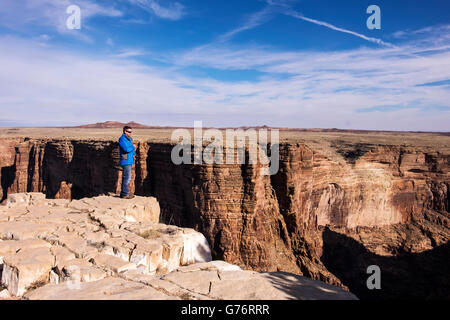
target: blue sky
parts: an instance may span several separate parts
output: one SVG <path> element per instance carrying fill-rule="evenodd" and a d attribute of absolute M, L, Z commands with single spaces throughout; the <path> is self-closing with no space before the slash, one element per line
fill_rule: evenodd
<path fill-rule="evenodd" d="M 342 128 L 388 130 L 450 130 L 450 2 L 441 0 L 382 1 L 348 0 L 257 0 L 235 1 L 197 0 L 186 1 L 150 0 L 1 0 L 0 9 L 0 126 L 75 125 L 109 120 L 138 122 L 153 125 L 193 126 L 194 120 L 200 120 L 207 126 L 261 125 L 309 128 Z M 73 3 L 81 8 L 81 30 L 68 30 L 66 8 Z M 366 8 L 374 4 L 381 8 L 381 29 L 368 30 Z"/>

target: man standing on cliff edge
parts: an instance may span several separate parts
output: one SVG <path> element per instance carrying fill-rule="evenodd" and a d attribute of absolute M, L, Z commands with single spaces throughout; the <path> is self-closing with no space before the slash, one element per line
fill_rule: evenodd
<path fill-rule="evenodd" d="M 134 195 L 129 195 L 129 184 L 131 180 L 131 169 L 134 164 L 136 154 L 134 145 L 132 143 L 132 136 L 131 138 L 132 128 L 129 126 L 123 126 L 123 135 L 119 139 L 120 166 L 123 168 L 122 183 L 120 196 L 121 198 L 130 199 L 134 198 Z"/>

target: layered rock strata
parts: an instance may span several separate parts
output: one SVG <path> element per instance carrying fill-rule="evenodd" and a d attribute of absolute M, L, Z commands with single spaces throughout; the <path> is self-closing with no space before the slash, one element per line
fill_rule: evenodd
<path fill-rule="evenodd" d="M 1 285 L 7 289 L 0 290 L 0 300 L 15 297 L 34 300 L 82 299 L 86 300 L 145 299 L 193 299 L 197 300 L 218 299 L 357 299 L 354 295 L 332 285 L 287 273 L 260 273 L 243 270 L 239 267 L 222 261 L 212 261 L 209 245 L 203 235 L 191 229 L 159 224 L 159 206 L 154 197 L 137 197 L 133 199 L 125 199 L 103 196 L 70 201 L 65 199 L 46 199 L 43 193 L 10 194 L 4 206 L 0 207 L 0 253 Z"/>
<path fill-rule="evenodd" d="M 27 292 L 48 283 L 69 283 L 69 287 L 80 283 L 91 282 L 118 275 L 131 270 L 144 275 L 166 274 L 183 265 L 211 261 L 211 255 L 209 246 L 204 236 L 192 229 L 170 226 L 159 223 L 159 205 L 154 197 L 137 197 L 133 199 L 125 199 L 103 196 L 70 201 L 66 199 L 46 199 L 43 193 L 26 193 L 24 194 L 13 194 L 8 197 L 5 206 L 0 206 L 0 252 L 1 282 L 12 296 L 22 296 Z"/>
<path fill-rule="evenodd" d="M 448 266 L 448 262 L 441 260 L 440 250 L 445 250 L 449 239 L 450 177 L 450 155 L 437 150 L 398 145 L 384 145 L 365 143 L 349 143 L 336 140 L 326 145 L 287 142 L 280 144 L 280 169 L 275 176 L 262 176 L 260 170 L 264 165 L 252 164 L 174 165 L 171 160 L 172 144 L 143 141 L 137 142 L 137 160 L 130 189 L 137 194 L 157 197 L 161 207 L 161 222 L 192 228 L 204 234 L 211 247 L 213 257 L 255 271 L 281 271 L 292 272 L 349 288 L 364 297 L 378 297 L 364 288 L 368 263 L 364 259 L 358 262 L 358 270 L 336 271 L 340 267 L 334 264 L 352 264 L 351 260 L 331 258 L 329 249 L 337 243 L 338 234 L 344 235 L 348 241 L 354 240 L 375 257 L 404 257 L 406 262 L 399 265 L 401 272 L 425 281 L 417 290 L 410 290 L 399 282 L 386 297 L 399 297 L 415 293 L 420 297 L 440 297 L 433 285 L 427 286 L 425 280 L 431 276 L 439 283 L 442 275 L 414 271 L 411 265 L 417 255 L 429 253 L 434 257 L 423 263 L 426 270 L 442 270 L 439 266 Z M 94 141 L 71 139 L 5 139 L 2 144 L 6 154 L 1 158 L 3 194 L 28 191 L 44 192 L 50 198 L 78 198 L 119 191 L 121 172 L 117 167 L 117 143 L 105 140 Z M 450 297 L 450 286 L 441 290 Z M 388 268 L 389 276 L 396 274 Z M 329 237 L 331 231 L 336 237 Z"/>

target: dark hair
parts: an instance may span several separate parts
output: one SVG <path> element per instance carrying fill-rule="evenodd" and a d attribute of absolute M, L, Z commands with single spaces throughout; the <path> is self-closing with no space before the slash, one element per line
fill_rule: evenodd
<path fill-rule="evenodd" d="M 130 126 L 124 126 L 123 128 L 123 132 L 128 131 L 126 130 L 132 129 Z"/>

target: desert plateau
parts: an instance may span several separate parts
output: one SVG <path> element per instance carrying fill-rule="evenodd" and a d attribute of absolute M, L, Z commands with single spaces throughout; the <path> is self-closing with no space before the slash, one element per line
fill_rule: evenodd
<path fill-rule="evenodd" d="M 33 298 L 69 295 L 60 284 L 71 279 L 66 262 L 82 266 L 82 288 L 88 297 L 104 297 L 95 292 L 95 281 L 103 281 L 108 288 L 125 287 L 123 297 L 186 298 L 222 299 L 229 284 L 225 282 L 227 272 L 242 272 L 236 277 L 257 277 L 265 296 L 249 285 L 247 293 L 239 289 L 243 298 L 299 299 L 319 297 L 312 288 L 307 296 L 293 284 L 304 281 L 306 286 L 331 286 L 337 292 L 335 298 L 384 299 L 450 298 L 449 260 L 450 252 L 450 137 L 449 133 L 280 129 L 279 170 L 275 175 L 261 176 L 259 169 L 263 164 L 172 164 L 170 156 L 174 143 L 171 139 L 172 128 L 134 129 L 134 139 L 137 148 L 130 189 L 137 197 L 136 203 L 144 208 L 141 213 L 133 213 L 138 209 L 113 197 L 120 191 L 121 171 L 117 165 L 119 128 L 67 128 L 3 128 L 0 138 L 1 195 L 3 200 L 0 213 L 0 254 L 4 262 L 2 284 L 11 296 Z M 39 248 L 44 271 L 24 282 L 16 279 L 21 257 L 7 257 L 11 245 Z M 369 290 L 366 285 L 367 267 L 377 265 L 382 271 L 382 290 Z M 158 229 L 159 247 L 167 249 L 150 249 L 139 256 L 139 246 L 157 246 L 154 241 L 150 243 L 141 235 Z M 206 280 L 195 288 L 189 279 L 179 277 L 182 272 L 202 272 Z M 186 258 L 190 241 L 203 243 L 210 258 L 195 251 Z M 168 257 L 153 263 L 151 253 L 159 250 Z M 284 283 L 274 292 L 266 288 L 273 288 L 275 279 Z M 208 278 L 223 269 L 224 275 L 215 280 Z M 183 240 L 185 232 L 195 235 L 193 240 Z M 152 199 L 154 205 L 145 205 L 145 199 Z M 137 281 L 141 287 L 133 289 L 132 281 Z M 25 227 L 29 224 L 38 224 L 43 228 Z M 118 245 L 119 238 L 128 245 Z M 24 201 L 13 200 L 15 194 Z M 127 218 L 127 209 L 134 218 Z M 173 282 L 163 280 L 174 277 Z"/>

